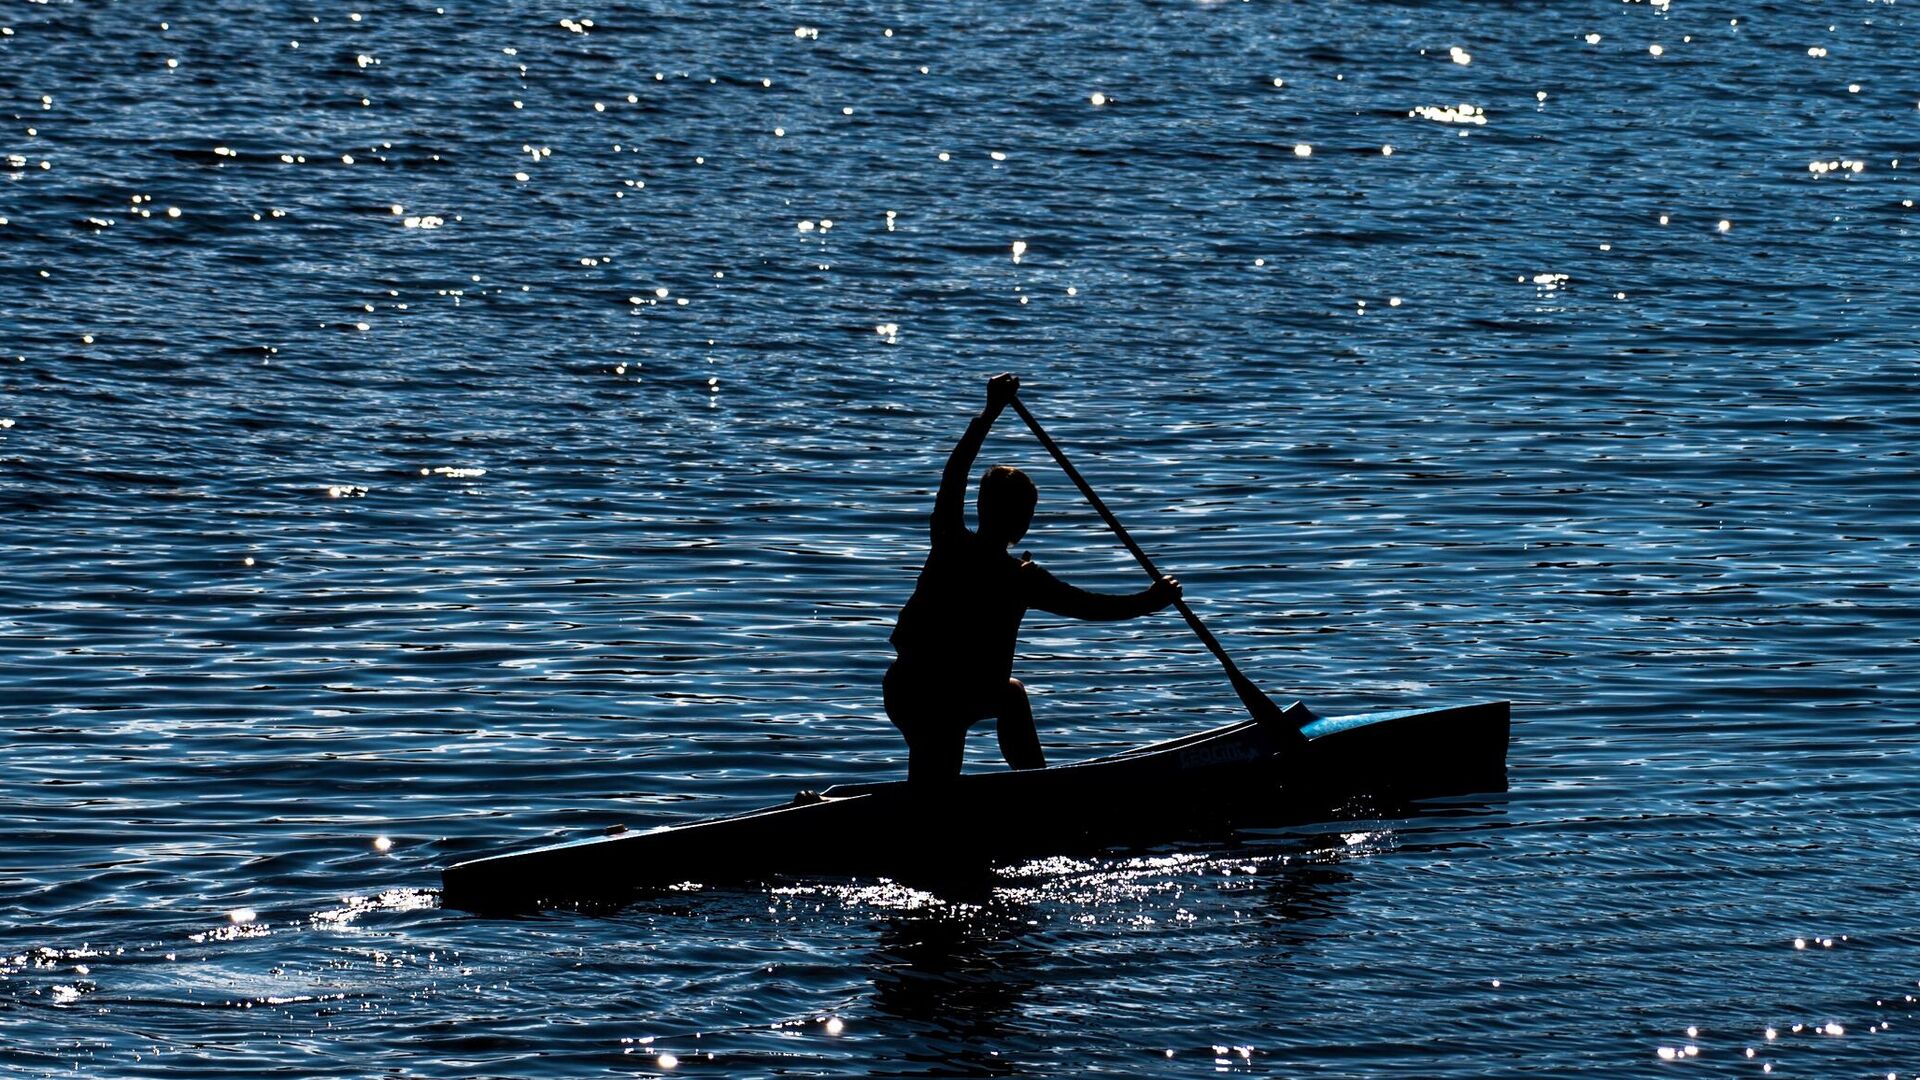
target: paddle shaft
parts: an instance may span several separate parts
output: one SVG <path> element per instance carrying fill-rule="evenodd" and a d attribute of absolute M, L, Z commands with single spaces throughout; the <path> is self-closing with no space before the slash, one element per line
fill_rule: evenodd
<path fill-rule="evenodd" d="M 1008 401 L 1042 445 L 1057 462 L 1105 522 L 1148 573 L 1157 581 L 1163 576 L 1146 553 L 1134 540 L 1064 453 L 1016 396 Z M 1258 721 L 1282 720 L 1281 709 L 1243 674 L 1221 644 L 1183 599 L 1175 598 L 1174 605 L 1201 641 L 1220 663 L 1243 703 Z"/>

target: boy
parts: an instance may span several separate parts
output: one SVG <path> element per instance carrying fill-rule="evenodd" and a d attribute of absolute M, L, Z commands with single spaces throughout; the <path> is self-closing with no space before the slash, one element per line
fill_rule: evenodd
<path fill-rule="evenodd" d="M 960 774 L 966 731 L 979 720 L 995 716 L 1000 750 L 1013 769 L 1041 768 L 1045 764 L 1026 691 L 1010 674 L 1020 621 L 1029 606 L 1080 620 L 1118 620 L 1157 612 L 1182 595 L 1178 581 L 1163 577 L 1141 592 L 1126 595 L 1094 594 L 1063 583 L 1024 556 L 1017 559 L 1008 550 L 1027 533 L 1037 499 L 1033 481 L 1017 469 L 997 464 L 982 477 L 977 502 L 978 531 L 967 530 L 962 513 L 968 475 L 991 425 L 1018 390 L 1018 378 L 1004 373 L 988 381 L 986 409 L 971 422 L 947 463 L 930 520 L 931 548 L 914 593 L 902 610 L 891 638 L 898 654 L 883 681 L 885 709 L 909 745 L 909 781 L 920 783 L 948 780 Z"/>

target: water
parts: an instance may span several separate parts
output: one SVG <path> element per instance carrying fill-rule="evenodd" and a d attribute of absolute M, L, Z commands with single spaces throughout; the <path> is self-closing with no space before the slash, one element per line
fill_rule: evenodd
<path fill-rule="evenodd" d="M 1916 795 L 1916 254 L 1920 126 L 1913 15 L 1896 3 L 1677 3 L 956 6 L 470 5 L 14 4 L 0 18 L 0 828 L 0 1069 L 24 1075 L 1056 1075 L 1557 1076 L 1588 1068 L 1837 1077 L 1920 1074 Z M 1028 403 L 1263 686 L 1328 713 L 1506 698 L 1516 703 L 1511 792 L 1425 812 L 1007 869 L 989 893 L 942 897 L 872 880 L 698 892 L 609 914 L 486 920 L 438 908 L 438 869 L 452 860 L 623 823 L 638 827 L 739 810 L 838 780 L 900 776 L 904 755 L 877 702 L 892 615 L 911 589 L 937 469 L 995 370 L 1020 371 Z M 1033 618 L 1019 660 L 1055 761 L 1229 720 L 1238 707 L 1206 655 L 1172 616 L 1092 627 Z M 1029 437 L 1003 422 L 984 456 L 1028 465 L 1042 486 L 1034 556 L 1084 586 L 1131 590 L 1139 573 Z M 990 735 L 975 735 L 969 768 L 994 767 Z"/>

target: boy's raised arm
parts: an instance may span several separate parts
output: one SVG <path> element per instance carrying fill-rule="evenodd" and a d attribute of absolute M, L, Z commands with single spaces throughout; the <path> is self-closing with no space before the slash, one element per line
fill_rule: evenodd
<path fill-rule="evenodd" d="M 931 521 L 932 530 L 936 533 L 964 529 L 964 509 L 966 489 L 974 462 L 994 421 L 1017 392 L 1019 384 L 1017 376 L 1004 373 L 989 379 L 987 390 L 987 406 L 971 422 L 950 456 L 944 470 Z"/>

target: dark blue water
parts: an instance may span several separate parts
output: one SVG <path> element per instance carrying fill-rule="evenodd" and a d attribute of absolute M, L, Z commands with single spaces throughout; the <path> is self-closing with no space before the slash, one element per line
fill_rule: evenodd
<path fill-rule="evenodd" d="M 1588 1069 L 1848 1078 L 1920 1074 L 1917 756 L 1920 86 L 1907 4 L 1664 4 L 589 5 L 9 4 L 0 18 L 0 1069 L 25 1075 L 1062 1075 L 1562 1076 Z M 911 589 L 938 467 L 996 370 L 1022 373 L 1025 399 L 1265 688 L 1326 713 L 1513 699 L 1512 792 L 1419 814 L 1005 870 L 990 895 L 938 896 L 871 880 L 699 892 L 614 913 L 489 921 L 438 907 L 438 869 L 453 860 L 624 823 L 636 828 L 748 808 L 837 780 L 901 776 L 904 754 L 878 703 L 892 616 Z M 1019 663 L 1056 761 L 1232 719 L 1235 698 L 1176 618 L 1094 626 L 1031 618 Z M 1029 466 L 1043 489 L 1034 556 L 1083 586 L 1136 589 L 1140 574 L 1027 435 L 1003 422 L 985 456 Z M 982 733 L 968 767 L 997 765 Z"/>

